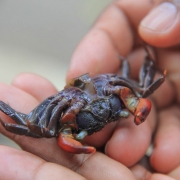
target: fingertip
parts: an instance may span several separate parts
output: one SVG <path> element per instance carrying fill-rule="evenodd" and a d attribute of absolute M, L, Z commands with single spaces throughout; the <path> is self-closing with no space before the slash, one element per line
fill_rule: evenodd
<path fill-rule="evenodd" d="M 151 10 L 149 14 L 142 20 L 139 26 L 139 33 L 142 39 L 149 44 L 159 47 L 166 47 L 178 44 L 180 41 L 179 33 L 180 29 L 180 13 L 177 8 L 175 4 L 169 2 L 165 2 L 163 3 Z"/>

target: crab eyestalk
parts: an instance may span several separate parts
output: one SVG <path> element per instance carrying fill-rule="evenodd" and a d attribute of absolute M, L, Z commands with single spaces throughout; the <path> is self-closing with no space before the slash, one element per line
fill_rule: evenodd
<path fill-rule="evenodd" d="M 131 91 L 130 89 L 125 87 L 121 91 L 121 98 L 123 101 L 126 107 L 134 116 L 134 122 L 137 126 L 138 125 L 145 121 L 151 110 L 151 102 L 147 99 L 143 98 L 139 98 L 135 96 L 134 95 Z"/>

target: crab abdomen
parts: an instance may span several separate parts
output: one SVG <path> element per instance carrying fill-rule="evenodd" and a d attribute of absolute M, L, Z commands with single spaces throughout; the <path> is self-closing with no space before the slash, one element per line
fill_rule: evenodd
<path fill-rule="evenodd" d="M 102 98 L 100 98 L 87 105 L 83 108 L 81 110 L 77 115 L 76 118 L 76 122 L 78 126 L 78 131 L 86 130 L 87 131 L 89 135 L 93 133 L 101 130 L 106 124 L 119 119 L 119 114 L 122 109 L 123 105 L 119 98 L 117 96 L 113 95 Z"/>

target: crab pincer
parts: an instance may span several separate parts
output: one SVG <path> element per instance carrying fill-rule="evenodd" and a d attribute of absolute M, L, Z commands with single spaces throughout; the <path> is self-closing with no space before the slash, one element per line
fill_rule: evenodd
<path fill-rule="evenodd" d="M 58 139 L 58 143 L 59 147 L 66 151 L 67 152 L 77 154 L 85 153 L 84 154 L 94 153 L 97 150 L 94 147 L 90 146 L 88 146 L 82 145 L 82 143 L 76 140 L 75 140 L 74 136 L 70 133 L 69 134 L 67 128 L 66 131 L 62 131 L 59 135 Z"/>

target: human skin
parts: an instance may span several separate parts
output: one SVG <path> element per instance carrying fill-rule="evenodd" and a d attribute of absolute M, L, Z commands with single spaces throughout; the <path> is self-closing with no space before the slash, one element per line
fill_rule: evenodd
<path fill-rule="evenodd" d="M 158 67 L 162 72 L 165 68 L 167 72 L 166 82 L 152 95 L 153 108 L 146 121 L 139 126 L 135 126 L 133 122 L 133 117 L 110 124 L 101 131 L 85 139 L 85 143 L 98 147 L 105 146 L 105 153 L 96 152 L 90 155 L 74 155 L 64 152 L 58 147 L 55 139 L 37 139 L 15 135 L 7 132 L 0 126 L 1 132 L 15 141 L 26 151 L 30 153 L 2 146 L 0 148 L 0 154 L 3 159 L 3 166 L 0 166 L 0 178 L 7 179 L 15 178 L 13 171 L 18 173 L 17 179 L 48 178 L 48 174 L 53 174 L 52 179 L 62 178 L 67 179 L 71 176 L 75 179 L 125 179 L 132 180 L 145 178 L 151 180 L 161 179 L 166 180 L 176 179 L 180 178 L 179 172 L 180 159 L 179 155 L 180 147 L 180 120 L 179 106 L 180 98 L 180 38 L 179 34 L 180 30 L 180 17 L 178 1 L 158 1 L 140 0 L 136 3 L 132 0 L 120 0 L 114 2 L 106 8 L 97 20 L 89 32 L 79 44 L 72 58 L 67 76 L 67 80 L 79 75 L 90 72 L 92 76 L 103 73 L 115 73 L 119 70 L 120 62 L 117 57 L 118 54 L 126 57 L 130 63 L 133 77 L 137 79 L 139 68 L 143 61 L 145 53 L 141 46 L 140 38 L 154 47 L 154 54 L 156 54 L 156 62 Z M 29 112 L 43 100 L 57 91 L 51 83 L 39 76 L 32 74 L 22 74 L 14 78 L 11 85 L 0 84 L 0 99 L 8 103 L 15 109 L 25 113 Z M 153 143 L 154 149 L 149 162 L 152 167 L 156 170 L 156 174 L 145 169 L 141 164 L 137 163 L 144 155 L 150 143 Z M 5 121 L 12 122 L 7 116 L 1 114 L 1 118 Z M 42 92 L 43 89 L 47 90 Z"/>

